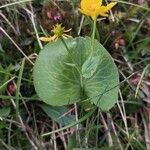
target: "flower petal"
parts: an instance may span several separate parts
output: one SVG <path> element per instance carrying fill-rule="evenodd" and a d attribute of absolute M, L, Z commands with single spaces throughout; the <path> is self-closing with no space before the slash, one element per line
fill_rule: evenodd
<path fill-rule="evenodd" d="M 50 37 L 40 37 L 39 39 L 44 42 L 48 42 L 55 41 L 57 37 L 55 34 L 54 36 Z"/>
<path fill-rule="evenodd" d="M 73 37 L 67 34 L 63 34 L 62 36 L 64 36 L 68 38 L 72 38 Z"/>
<path fill-rule="evenodd" d="M 92 17 L 93 21 L 94 20 L 98 17 L 98 15 L 104 16 L 108 16 L 108 14 L 107 14 L 109 10 L 117 4 L 117 2 L 112 2 L 107 5 L 108 6 L 103 6 L 102 4 L 102 0 L 81 0 L 81 10 L 80 8 L 81 13 L 82 13 L 88 16 Z"/>
<path fill-rule="evenodd" d="M 91 12 L 86 9 L 79 9 L 81 13 L 82 13 L 88 16 L 91 16 Z"/>
<path fill-rule="evenodd" d="M 55 41 L 58 37 L 57 35 L 52 35 L 54 36 L 50 37 L 51 41 Z"/>
<path fill-rule="evenodd" d="M 44 42 L 50 42 L 51 41 L 51 37 L 40 37 L 39 39 Z"/>
<path fill-rule="evenodd" d="M 99 0 L 100 6 L 102 5 L 102 0 Z"/>
<path fill-rule="evenodd" d="M 96 20 L 97 18 L 97 16 L 95 15 L 93 15 L 91 16 L 93 20 Z"/>
<path fill-rule="evenodd" d="M 101 13 L 103 12 L 99 13 L 99 15 L 106 17 L 109 15 L 106 13 Z"/>
<path fill-rule="evenodd" d="M 106 7 L 107 12 L 108 11 L 118 3 L 116 2 L 113 2 L 109 3 Z"/>
<path fill-rule="evenodd" d="M 90 8 L 91 2 L 91 0 L 81 0 L 81 9 L 86 9 Z"/>

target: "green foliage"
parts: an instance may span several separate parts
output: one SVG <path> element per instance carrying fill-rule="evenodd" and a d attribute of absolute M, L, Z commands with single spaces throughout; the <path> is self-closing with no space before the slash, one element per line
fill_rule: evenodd
<path fill-rule="evenodd" d="M 7 82 L 9 78 L 9 74 L 10 72 L 11 66 L 8 66 L 5 70 L 1 65 L 0 63 L 0 94 L 4 92 L 5 92 L 5 91 L 7 87 L 7 84 L 9 84 L 5 82 Z"/>
<path fill-rule="evenodd" d="M 97 56 L 93 57 L 90 57 L 86 60 L 82 66 L 82 70 L 80 71 L 82 71 L 82 75 L 83 77 L 88 79 L 89 78 L 93 76 L 96 71 L 99 64 L 99 57 Z"/>
<path fill-rule="evenodd" d="M 136 112 L 143 106 L 144 106 L 143 101 L 140 99 L 136 99 L 133 97 L 129 97 L 131 98 L 126 101 L 125 102 L 126 113 L 128 114 Z"/>
<path fill-rule="evenodd" d="M 42 105 L 39 105 L 48 116 L 52 119 L 60 124 L 60 126 L 64 126 L 70 124 L 75 121 L 75 116 L 67 114 L 66 115 L 62 115 L 65 114 L 67 112 L 67 108 L 65 106 L 57 107 L 53 107 L 49 105 L 44 104 L 40 104 Z"/>
<path fill-rule="evenodd" d="M 100 150 L 102 149 L 94 148 L 73 148 L 73 150 Z M 105 150 L 106 150 L 106 149 L 105 148 Z"/>
<path fill-rule="evenodd" d="M 145 38 L 147 39 L 144 39 L 140 42 L 137 44 L 137 51 L 140 52 L 141 52 L 142 56 L 149 55 L 150 53 L 150 38 Z"/>
<path fill-rule="evenodd" d="M 35 3 L 38 4 L 48 4 L 49 1 L 47 0 L 35 0 Z"/>
<path fill-rule="evenodd" d="M 89 98 L 91 102 L 98 106 L 101 110 L 106 111 L 113 107 L 116 102 L 118 98 L 118 86 L 119 82 L 118 78 L 118 72 L 116 67 L 111 57 L 102 45 L 98 41 L 94 40 L 94 51 L 92 55 L 92 59 L 90 61 L 88 60 L 91 53 L 91 38 L 86 38 L 79 37 L 74 39 L 70 39 L 65 41 L 69 50 L 69 54 L 63 43 L 59 40 L 56 42 L 47 44 L 39 55 L 35 64 L 34 71 L 34 82 L 35 88 L 38 94 L 42 99 L 45 103 L 56 106 L 60 106 L 74 103 L 82 100 L 83 95 L 85 95 Z"/>
<path fill-rule="evenodd" d="M 11 110 L 10 107 L 3 107 L 3 108 L 0 108 L 0 129 L 6 128 L 8 126 L 6 123 L 3 119 L 9 116 Z M 1 138 L 1 135 L 0 135 Z M 1 134 L 1 133 L 0 133 Z"/>
<path fill-rule="evenodd" d="M 73 148 L 77 146 L 77 142 L 76 137 L 77 136 L 73 135 L 69 137 L 68 142 L 67 150 L 73 150 Z"/>
<path fill-rule="evenodd" d="M 3 117 L 7 117 L 10 113 L 10 107 L 2 107 L 4 108 L 0 108 L 0 117 L 2 118 Z"/>

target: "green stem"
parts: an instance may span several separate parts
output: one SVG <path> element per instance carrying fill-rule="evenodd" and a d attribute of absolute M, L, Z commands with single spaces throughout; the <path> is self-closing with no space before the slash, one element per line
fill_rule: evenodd
<path fill-rule="evenodd" d="M 76 64 L 74 59 L 70 51 L 70 50 L 67 45 L 63 38 L 60 38 L 66 49 L 70 56 L 72 60 L 75 65 L 76 68 L 81 75 L 81 72 L 79 68 Z"/>
<path fill-rule="evenodd" d="M 91 48 L 91 56 L 92 56 L 94 49 L 94 42 L 96 30 L 96 25 L 97 19 L 94 20 L 93 28 L 92 35 Z"/>
<path fill-rule="evenodd" d="M 8 99 L 12 99 L 16 100 L 20 99 L 18 100 L 25 99 L 29 101 L 32 100 L 39 100 L 39 101 L 41 100 L 35 97 L 22 97 L 18 96 L 20 97 L 14 96 L 10 96 L 4 95 L 0 95 L 0 99 L 5 99 L 3 100 Z"/>
<path fill-rule="evenodd" d="M 97 115 L 98 113 L 97 118 L 97 122 L 96 135 L 96 148 L 98 148 L 98 138 L 99 128 L 100 116 L 100 110 L 98 108 L 98 112 Z"/>
<path fill-rule="evenodd" d="M 17 84 L 16 95 L 15 94 L 16 98 L 16 113 L 18 117 L 19 114 L 19 97 L 21 82 L 23 73 L 25 62 L 25 58 L 23 58 L 21 66 L 19 73 Z"/>

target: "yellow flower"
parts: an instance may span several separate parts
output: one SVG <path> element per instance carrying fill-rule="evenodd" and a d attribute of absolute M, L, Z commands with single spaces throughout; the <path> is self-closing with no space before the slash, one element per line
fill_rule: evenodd
<path fill-rule="evenodd" d="M 102 4 L 102 0 L 81 0 L 81 7 L 80 11 L 84 14 L 88 16 L 91 16 L 93 20 L 97 20 L 96 19 L 99 15 L 104 16 L 108 16 L 108 11 L 117 4 L 116 2 L 112 2 L 107 5 L 108 6 L 103 6 Z"/>
<path fill-rule="evenodd" d="M 60 25 L 62 24 L 56 24 L 53 28 L 52 32 L 53 32 L 54 35 L 53 36 L 45 37 L 40 37 L 40 40 L 46 42 L 50 42 L 55 41 L 59 38 L 63 38 L 66 39 L 70 37 L 72 37 L 66 34 L 66 33 L 70 31 L 72 29 L 66 30 L 65 29 L 65 28 Z"/>

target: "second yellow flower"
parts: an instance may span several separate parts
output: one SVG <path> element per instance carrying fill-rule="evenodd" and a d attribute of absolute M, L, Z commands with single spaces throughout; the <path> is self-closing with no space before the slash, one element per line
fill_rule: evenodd
<path fill-rule="evenodd" d="M 92 17 L 93 20 L 97 19 L 97 18 L 99 15 L 104 16 L 108 16 L 108 11 L 117 4 L 115 3 L 117 2 L 112 2 L 105 6 L 102 5 L 102 0 L 81 0 L 81 7 L 80 11 L 84 14 L 88 16 Z"/>

